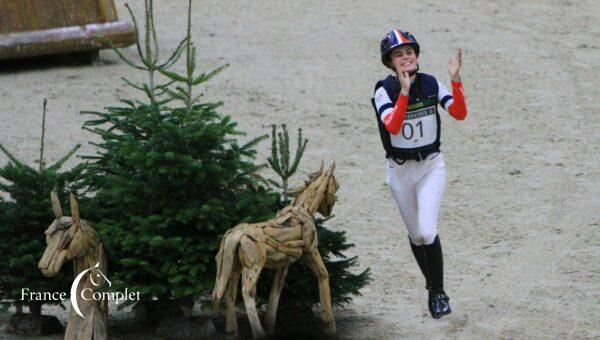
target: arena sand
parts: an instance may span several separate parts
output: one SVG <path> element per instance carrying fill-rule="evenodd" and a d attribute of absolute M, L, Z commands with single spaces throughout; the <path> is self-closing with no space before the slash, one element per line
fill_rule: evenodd
<path fill-rule="evenodd" d="M 231 115 L 250 138 L 270 131 L 270 123 L 286 123 L 292 128 L 302 127 L 310 142 L 296 182 L 317 167 L 320 160 L 337 161 L 337 174 L 341 187 L 330 228 L 347 231 L 348 239 L 356 245 L 348 255 L 359 255 L 361 270 L 370 266 L 374 279 L 351 304 L 335 312 L 341 337 L 357 339 L 442 338 L 569 338 L 600 337 L 600 236 L 599 129 L 600 25 L 600 3 L 593 1 L 505 1 L 495 4 L 472 0 L 403 2 L 389 1 L 299 1 L 290 2 L 272 1 L 195 1 L 193 30 L 201 69 L 208 70 L 229 62 L 230 66 L 204 88 L 206 100 L 225 101 L 220 113 Z M 385 162 L 370 101 L 374 84 L 389 73 L 379 62 L 379 41 L 390 28 L 407 28 L 421 43 L 420 69 L 449 84 L 445 61 L 461 46 L 464 62 L 462 73 L 470 116 L 461 123 L 442 112 L 442 144 L 448 175 L 439 226 L 444 247 L 446 286 L 454 312 L 440 321 L 429 318 L 423 281 L 410 252 L 406 231 L 385 183 Z M 85 118 L 79 110 L 96 110 L 137 94 L 119 80 L 122 75 L 142 82 L 144 73 L 133 74 L 110 50 L 101 52 L 101 65 L 29 65 L 0 70 L 0 140 L 21 158 L 34 159 L 38 156 L 42 99 L 49 98 L 46 149 L 49 160 L 55 160 L 76 143 L 84 143 L 83 153 L 93 151 L 87 142 L 94 137 L 80 129 Z M 155 1 L 156 19 L 164 58 L 184 34 L 186 1 Z M 268 142 L 259 146 L 261 160 L 268 156 Z M 143 1 L 132 1 L 134 12 L 142 13 Z M 126 18 L 123 0 L 116 1 L 121 18 Z M 111 318 L 125 317 L 113 311 Z M 124 52 L 133 57 L 133 47 Z M 0 155 L 0 165 L 8 160 Z"/>

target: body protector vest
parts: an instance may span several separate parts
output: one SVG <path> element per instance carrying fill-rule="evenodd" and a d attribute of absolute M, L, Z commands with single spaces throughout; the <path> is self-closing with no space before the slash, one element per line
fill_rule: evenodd
<path fill-rule="evenodd" d="M 372 103 L 375 111 L 381 138 L 386 154 L 386 158 L 392 158 L 396 160 L 405 160 L 409 159 L 422 160 L 427 154 L 439 151 L 441 122 L 437 107 L 438 103 L 438 82 L 433 76 L 422 73 L 417 73 L 415 82 L 411 85 L 406 115 L 399 133 L 395 136 L 387 131 L 381 117 L 383 111 L 395 105 L 401 90 L 399 80 L 394 76 L 390 76 L 376 83 L 375 91 L 381 87 L 385 89 L 393 104 L 382 106 L 378 111 L 373 98 Z"/>

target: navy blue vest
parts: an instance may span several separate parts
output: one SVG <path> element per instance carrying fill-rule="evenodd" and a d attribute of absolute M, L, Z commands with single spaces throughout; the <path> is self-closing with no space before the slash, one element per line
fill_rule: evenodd
<path fill-rule="evenodd" d="M 403 160 L 412 159 L 419 160 L 425 158 L 428 153 L 439 152 L 441 123 L 437 107 L 439 102 L 438 95 L 438 83 L 434 76 L 418 72 L 415 81 L 411 86 L 405 120 L 398 136 L 392 136 L 386 129 L 380 117 L 383 111 L 394 107 L 401 90 L 397 77 L 389 75 L 386 79 L 378 81 L 375 87 L 375 91 L 381 87 L 385 89 L 392 103 L 383 105 L 378 111 L 372 98 L 372 104 L 375 109 L 380 135 L 386 154 L 386 158 L 392 158 L 396 160 Z"/>

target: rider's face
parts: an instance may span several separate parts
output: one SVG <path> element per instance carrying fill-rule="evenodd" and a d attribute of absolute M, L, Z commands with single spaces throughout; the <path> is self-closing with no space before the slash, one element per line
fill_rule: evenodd
<path fill-rule="evenodd" d="M 417 56 L 413 47 L 407 45 L 395 48 L 391 53 L 391 62 L 396 72 L 407 72 L 414 71 L 417 67 Z"/>

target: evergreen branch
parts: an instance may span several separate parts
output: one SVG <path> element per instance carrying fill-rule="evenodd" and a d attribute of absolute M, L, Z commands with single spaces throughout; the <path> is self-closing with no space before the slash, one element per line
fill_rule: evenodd
<path fill-rule="evenodd" d="M 177 81 L 172 80 L 168 81 L 168 82 L 164 84 L 160 84 L 155 87 L 157 88 L 162 88 L 170 86 L 176 82 Z"/>
<path fill-rule="evenodd" d="M 83 127 L 82 125 L 82 130 L 88 131 L 94 133 L 94 134 L 103 135 L 105 132 L 106 131 L 98 128 L 96 128 L 92 129 L 84 125 Z M 87 123 L 86 121 L 84 124 Z"/>
<path fill-rule="evenodd" d="M 157 105 L 162 106 L 172 101 L 173 100 L 175 99 L 172 98 L 167 98 L 163 100 L 157 102 Z M 165 93 L 164 92 L 162 93 L 161 94 L 161 95 Z"/>
<path fill-rule="evenodd" d="M 98 128 L 91 129 L 84 124 L 82 129 L 93 133 L 101 136 L 105 139 L 118 139 L 122 137 L 122 135 L 113 133 L 111 132 L 116 129 L 125 133 L 129 133 L 140 139 L 144 139 L 145 137 L 142 132 L 138 130 L 135 126 L 124 125 L 117 121 L 111 121 L 114 125 L 109 128 L 105 130 Z"/>
<path fill-rule="evenodd" d="M 58 161 L 48 168 L 48 170 L 54 171 L 58 171 L 71 156 L 81 147 L 81 144 L 78 144 L 68 152 L 65 156 L 58 160 Z"/>
<path fill-rule="evenodd" d="M 186 65 L 187 73 L 186 84 L 187 88 L 185 104 L 186 104 L 186 115 L 190 115 L 192 108 L 192 87 L 193 77 L 195 66 L 195 50 L 192 45 L 191 40 L 191 6 L 192 8 L 191 0 L 188 0 L 187 34 L 186 53 Z"/>
<path fill-rule="evenodd" d="M 288 198 L 288 180 L 296 171 L 306 146 L 306 142 L 302 143 L 301 129 L 299 129 L 298 146 L 293 164 L 290 167 L 290 156 L 289 135 L 286 124 L 282 124 L 282 130 L 284 131 L 278 133 L 275 125 L 272 125 L 272 142 L 271 155 L 267 160 L 272 169 L 281 177 L 282 183 L 281 188 L 283 192 L 283 202 L 287 202 Z"/>
<path fill-rule="evenodd" d="M 144 55 L 141 48 L 139 31 L 138 27 L 137 20 L 131 9 L 128 4 L 125 4 L 125 6 L 129 12 L 133 22 L 135 31 L 136 38 L 136 42 L 135 42 L 138 52 L 140 59 L 144 59 Z"/>
<path fill-rule="evenodd" d="M 165 91 L 171 96 L 176 99 L 184 101 L 186 98 L 187 97 L 180 95 L 182 94 L 177 93 L 171 89 L 165 88 L 164 91 Z"/>
<path fill-rule="evenodd" d="M 157 96 L 157 97 L 161 97 L 165 95 L 165 93 L 167 93 L 163 86 L 158 86 L 156 87 L 157 91 L 155 92 Z M 160 101 L 156 103 L 161 103 Z"/>
<path fill-rule="evenodd" d="M 210 79 L 216 75 L 229 66 L 229 64 L 225 64 L 225 65 L 219 67 L 207 74 L 203 73 L 193 80 L 192 85 L 197 85 Z"/>
<path fill-rule="evenodd" d="M 143 84 L 143 90 L 151 100 L 153 103 L 155 99 L 153 91 L 151 88 L 151 86 L 147 84 Z M 139 103 L 141 103 L 140 101 Z"/>
<path fill-rule="evenodd" d="M 194 97 L 191 102 L 193 104 L 197 102 L 202 96 L 204 96 L 203 92 L 202 94 L 201 92 L 200 94 Z"/>
<path fill-rule="evenodd" d="M 130 81 L 126 78 L 125 77 L 121 77 L 122 80 L 128 85 L 132 87 L 141 91 L 144 91 L 144 88 L 141 86 L 137 85 Z"/>
<path fill-rule="evenodd" d="M 180 86 L 177 86 L 176 89 L 179 93 L 185 96 L 189 93 L 182 87 Z"/>
<path fill-rule="evenodd" d="M 282 186 L 278 183 L 275 181 L 271 179 L 267 179 L 267 182 L 280 189 L 282 189 Z"/>
<path fill-rule="evenodd" d="M 89 111 L 81 111 L 80 114 L 89 114 L 97 116 L 102 117 L 101 119 L 89 120 L 84 122 L 83 126 L 95 126 L 110 122 L 111 124 L 119 125 L 121 121 L 123 121 L 127 118 L 118 118 L 118 116 L 123 117 L 124 115 L 116 113 L 109 113 Z M 109 109 L 115 109 L 110 107 L 109 107 Z"/>
<path fill-rule="evenodd" d="M 280 131 L 278 134 L 278 143 L 280 162 L 281 173 L 280 176 L 282 176 L 285 180 L 286 176 L 287 178 L 286 173 L 288 163 L 285 160 L 285 149 L 283 135 Z"/>
<path fill-rule="evenodd" d="M 302 157 L 308 141 L 308 139 L 302 139 L 302 129 L 300 128 L 299 127 L 298 132 L 297 147 L 294 161 L 291 170 L 290 168 L 290 173 L 295 173 Z"/>
<path fill-rule="evenodd" d="M 185 37 L 178 45 L 177 47 L 171 56 L 162 64 L 157 67 L 157 68 L 160 72 L 160 69 L 164 68 L 168 68 L 172 66 L 180 57 L 184 49 L 184 45 L 187 41 L 189 37 Z"/>
<path fill-rule="evenodd" d="M 189 64 L 190 64 L 188 72 L 188 78 L 191 79 L 193 74 L 195 70 L 196 64 L 196 49 L 194 45 L 192 44 L 191 43 L 191 48 L 190 59 Z"/>
<path fill-rule="evenodd" d="M 272 168 L 279 174 L 281 170 L 280 169 L 280 165 L 279 154 L 277 146 L 276 129 L 276 125 L 272 123 L 272 141 L 271 152 L 271 156 L 268 160 L 271 165 Z"/>
<path fill-rule="evenodd" d="M 274 161 L 272 157 L 268 157 L 267 160 L 268 163 L 273 169 L 278 175 L 279 173 L 278 165 L 274 162 Z"/>
<path fill-rule="evenodd" d="M 81 158 L 82 159 L 96 160 L 100 160 L 104 158 L 100 156 L 84 155 L 78 155 L 77 157 Z"/>
<path fill-rule="evenodd" d="M 290 165 L 289 163 L 290 159 L 289 139 L 289 135 L 287 130 L 287 126 L 284 124 L 282 124 L 284 142 L 283 140 L 284 151 L 282 157 L 285 163 L 286 173 L 286 178 L 290 176 L 291 174 L 289 173 Z"/>
<path fill-rule="evenodd" d="M 158 68 L 157 70 L 169 78 L 175 81 L 186 82 L 187 80 L 187 78 L 176 73 L 171 71 L 165 70 L 167 69 Z"/>
<path fill-rule="evenodd" d="M 9 159 L 11 161 L 16 165 L 22 168 L 30 168 L 29 166 L 25 164 L 20 161 L 11 153 L 0 143 L 0 149 Z"/>
<path fill-rule="evenodd" d="M 84 122 L 84 126 L 95 126 L 104 124 L 110 121 L 109 119 L 99 119 L 95 120 L 89 120 Z"/>
<path fill-rule="evenodd" d="M 141 70 L 145 70 L 146 69 L 142 67 L 138 65 L 137 65 L 124 55 L 118 47 L 110 40 L 105 37 L 96 35 L 93 38 L 101 40 L 105 43 L 109 45 L 109 46 L 118 56 L 118 57 L 131 67 Z"/>
<path fill-rule="evenodd" d="M 268 166 L 269 165 L 265 163 L 261 163 L 263 164 L 255 165 L 253 170 L 252 173 L 255 173 L 267 168 Z"/>
<path fill-rule="evenodd" d="M 266 168 L 268 166 L 265 164 L 259 164 L 261 165 L 256 165 L 247 169 L 242 170 L 237 173 L 231 178 L 227 181 L 225 183 L 225 187 L 229 187 L 230 184 L 234 182 L 238 182 L 238 179 L 254 174 L 262 169 Z"/>
<path fill-rule="evenodd" d="M 145 34 L 144 39 L 145 37 L 145 49 L 146 53 L 147 65 L 151 70 L 152 68 L 153 60 L 152 56 L 151 47 L 151 20 L 152 0 L 145 0 Z"/>
<path fill-rule="evenodd" d="M 155 27 L 154 22 L 153 1 L 151 0 L 150 0 L 150 11 L 151 27 L 152 37 L 154 42 L 155 52 L 154 60 L 158 61 L 159 55 L 159 46 Z"/>
<path fill-rule="evenodd" d="M 106 148 L 103 144 L 99 144 L 95 142 L 88 142 L 88 144 L 93 146 L 99 149 L 106 149 Z"/>
<path fill-rule="evenodd" d="M 158 85 L 154 88 L 157 90 L 156 95 L 159 97 L 165 95 L 166 92 L 167 94 L 167 90 L 170 85 L 176 81 L 174 81 L 172 80 L 167 83 Z"/>
<path fill-rule="evenodd" d="M 245 151 L 249 149 L 254 147 L 264 140 L 269 137 L 268 134 L 265 134 L 258 137 L 257 137 L 243 145 L 241 149 Z"/>
<path fill-rule="evenodd" d="M 121 99 L 120 101 L 126 104 L 132 108 L 133 109 L 137 108 L 136 107 L 136 105 L 130 100 L 125 99 Z"/>

